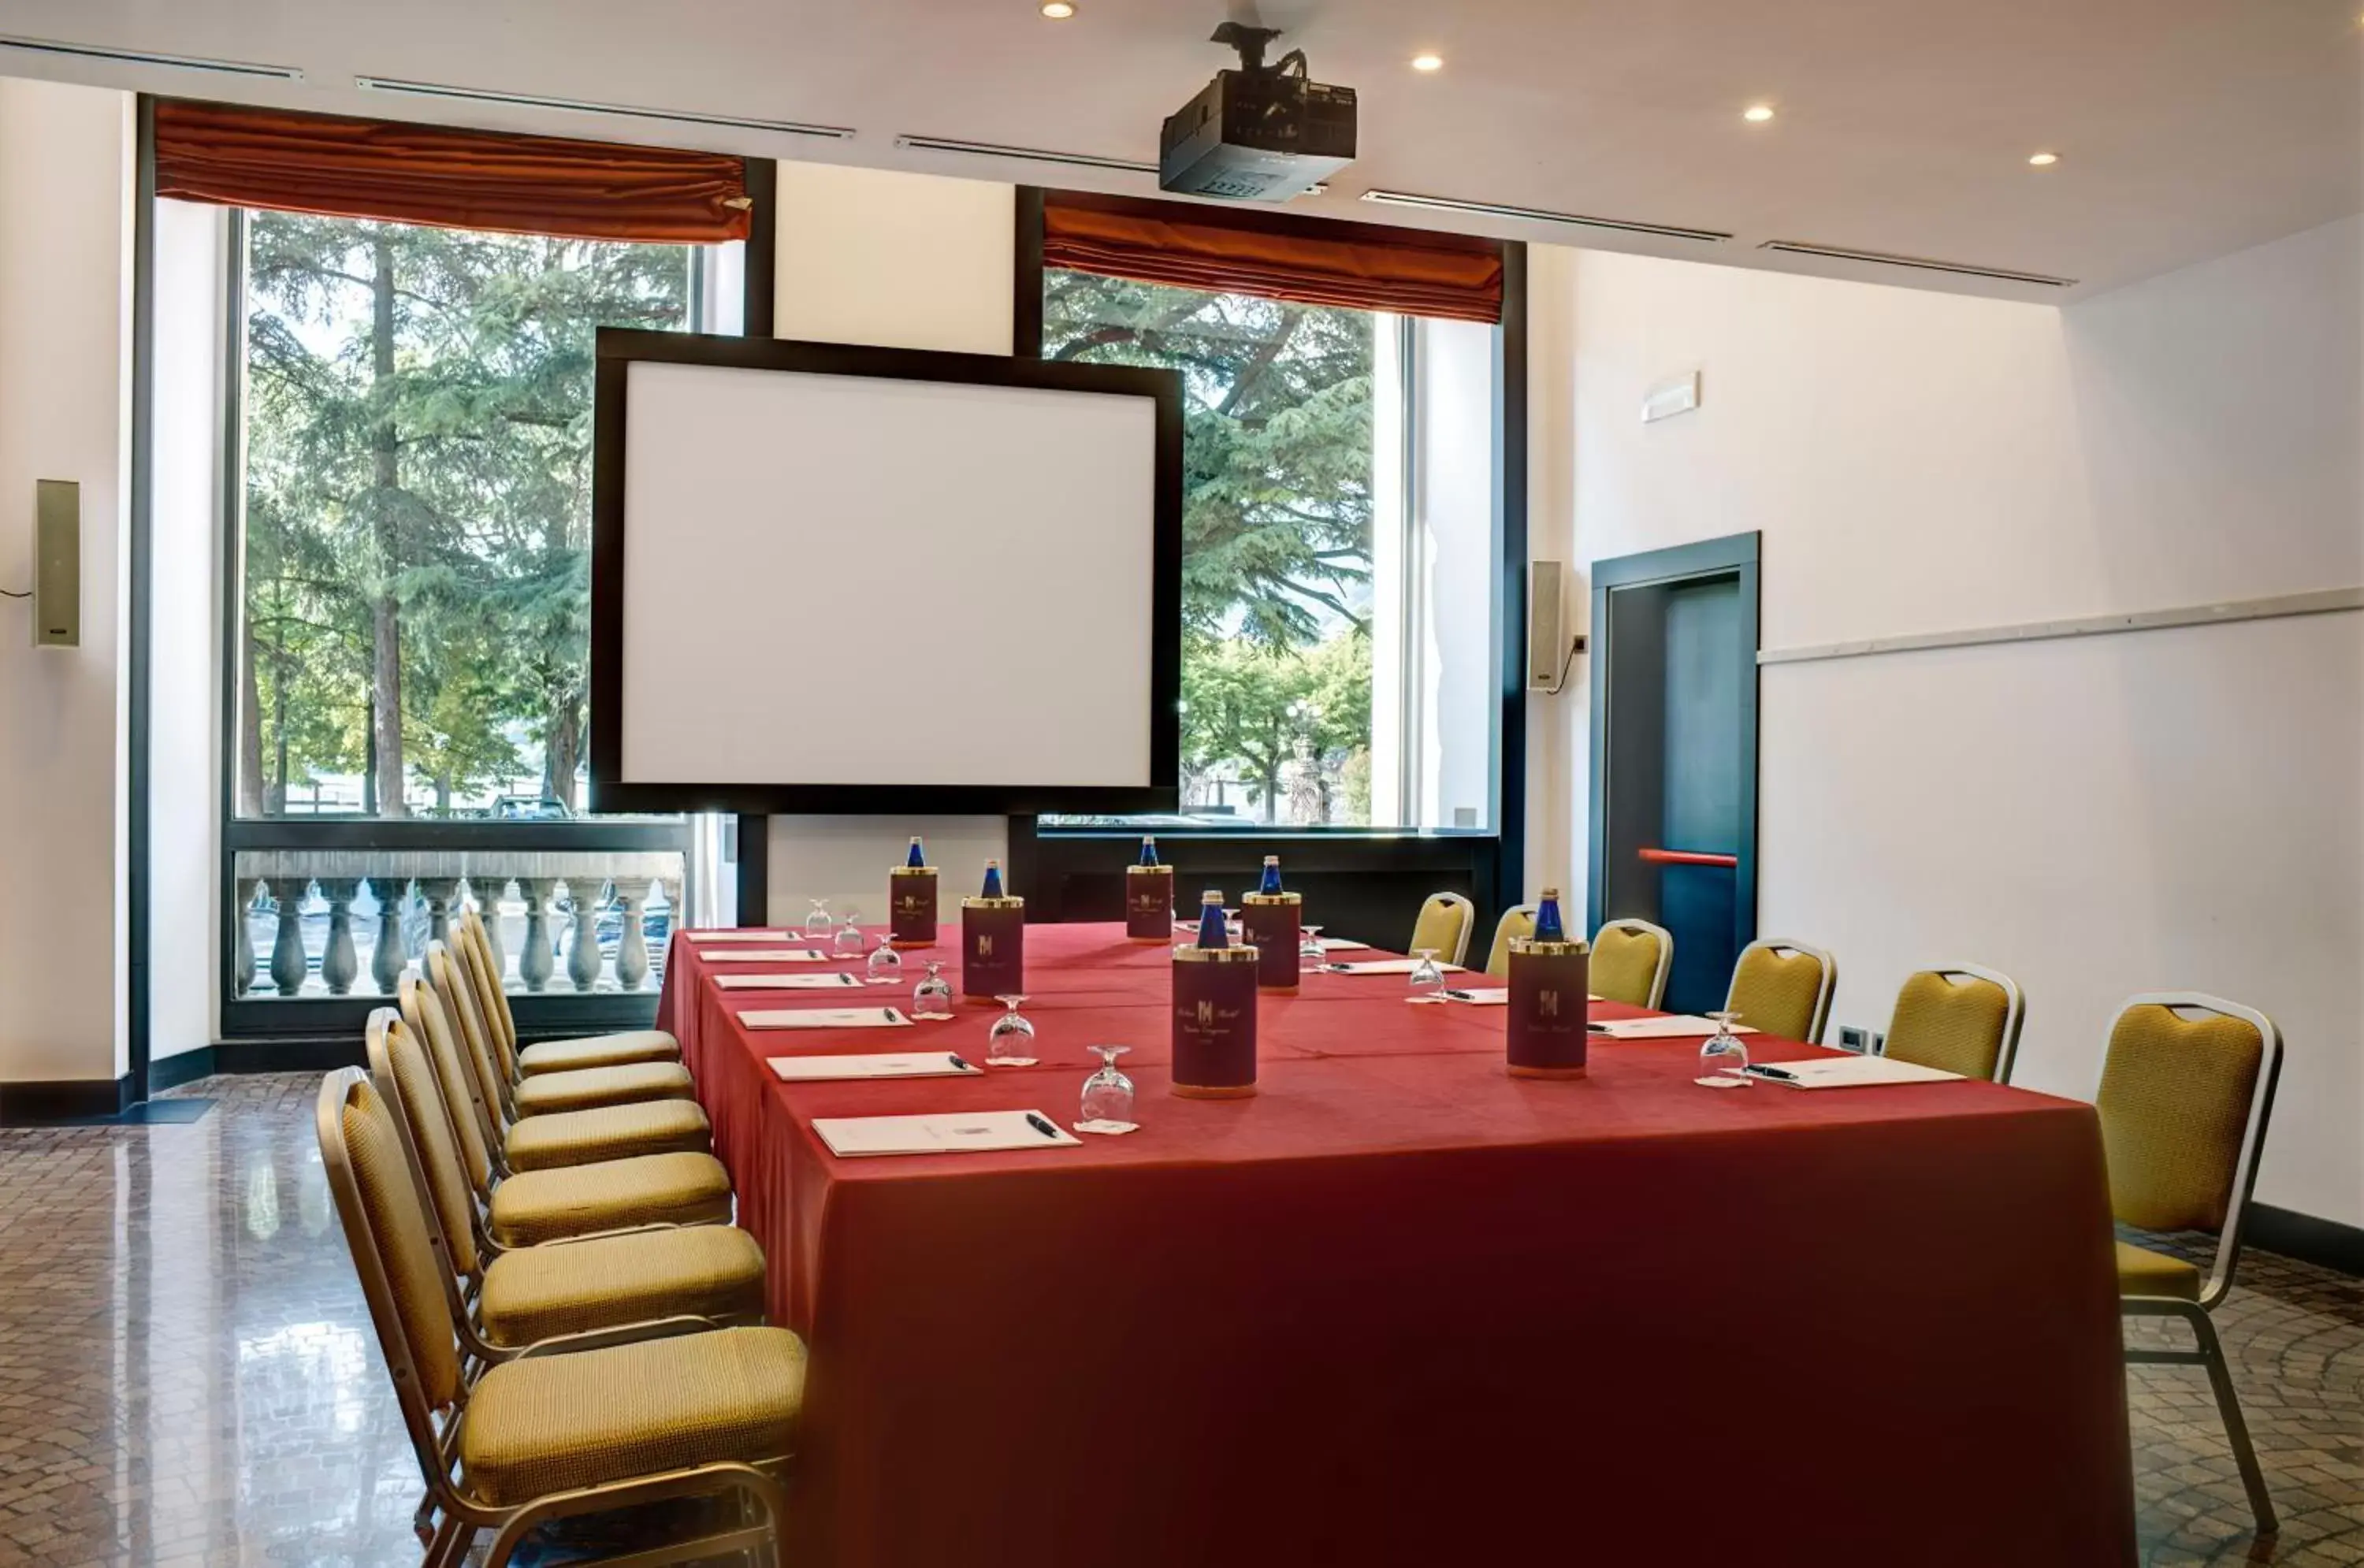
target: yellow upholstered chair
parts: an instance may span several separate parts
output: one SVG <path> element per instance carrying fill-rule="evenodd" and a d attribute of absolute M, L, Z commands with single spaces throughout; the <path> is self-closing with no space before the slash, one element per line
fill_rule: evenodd
<path fill-rule="evenodd" d="M 764 1257 L 752 1237 L 731 1226 L 642 1227 L 493 1253 L 478 1240 L 481 1218 L 429 1053 L 392 1009 L 379 1008 L 367 1020 L 366 1045 L 374 1086 L 395 1113 L 426 1207 L 432 1244 L 452 1283 L 450 1305 L 470 1354 L 486 1364 L 509 1358 L 530 1344 L 559 1335 L 673 1318 L 691 1318 L 701 1326 L 762 1321 Z"/>
<path fill-rule="evenodd" d="M 1900 991 L 1885 1039 L 1883 1053 L 1891 1058 L 1998 1083 L 2008 1083 L 2024 1019 L 2024 996 L 2015 982 L 2001 973 L 1968 964 L 1954 964 L 1910 974 Z"/>
<path fill-rule="evenodd" d="M 1509 962 L 1512 942 L 1531 939 L 1534 932 L 1536 906 L 1533 905 L 1519 905 L 1506 910 L 1498 922 L 1486 967 L 1486 973 L 1496 978 L 1508 978 Z"/>
<path fill-rule="evenodd" d="M 459 931 L 452 943 L 429 941 L 424 967 L 428 978 L 465 1035 L 482 1043 L 502 1079 L 497 1096 L 516 1118 L 652 1100 L 694 1098 L 695 1087 L 688 1070 L 677 1061 L 642 1061 L 547 1072 L 529 1077 L 523 1074 L 512 1045 L 483 1006 L 483 975 L 485 966 L 474 943 Z"/>
<path fill-rule="evenodd" d="M 1409 951 L 1415 953 L 1424 950 L 1433 951 L 1442 962 L 1461 966 L 1466 958 L 1476 912 L 1469 899 L 1456 893 L 1442 892 L 1431 895 L 1423 904 L 1416 920 Z"/>
<path fill-rule="evenodd" d="M 490 935 L 477 908 L 464 908 L 454 927 L 450 948 L 468 971 L 481 1012 L 501 1054 L 515 1061 L 519 1076 L 597 1067 L 679 1061 L 678 1040 L 665 1031 L 651 1029 L 542 1041 L 519 1048 L 515 1020 L 500 979 L 502 966 L 493 950 Z"/>
<path fill-rule="evenodd" d="M 2260 1534 L 2274 1533 L 2277 1521 L 2210 1314 L 2230 1291 L 2282 1058 L 2282 1039 L 2276 1025 L 2258 1010 L 2197 992 L 2142 994 L 2128 999 L 2113 1022 L 2096 1098 L 2114 1218 L 2123 1225 L 2147 1231 L 2213 1231 L 2216 1235 L 2206 1270 L 2169 1254 L 2119 1241 L 2115 1249 L 2123 1315 L 2180 1319 L 2192 1330 L 2193 1350 L 2128 1349 L 2125 1359 L 2134 1363 L 2198 1364 L 2205 1367 Z"/>
<path fill-rule="evenodd" d="M 1836 978 L 1834 959 L 1823 951 L 1784 939 L 1759 939 L 1744 948 L 1737 962 L 1724 1006 L 1739 1015 L 1737 1021 L 1767 1034 L 1819 1044 L 1826 1025 Z"/>
<path fill-rule="evenodd" d="M 733 1195 L 727 1173 L 711 1154 L 686 1151 L 642 1153 L 592 1162 L 513 1172 L 504 1153 L 508 1125 L 486 1108 L 484 1085 L 492 1070 L 463 1060 L 469 1052 L 448 1025 L 433 991 L 412 984 L 404 987 L 404 1023 L 426 1046 L 477 1205 L 477 1246 L 488 1254 L 559 1239 L 644 1225 L 708 1225 L 730 1220 Z"/>
<path fill-rule="evenodd" d="M 1589 962 L 1589 990 L 1601 998 L 1655 1010 L 1661 1006 L 1671 963 L 1674 942 L 1670 930 L 1647 921 L 1631 917 L 1606 921 L 1594 938 Z"/>
<path fill-rule="evenodd" d="M 326 1173 L 428 1493 L 418 1516 L 427 1563 L 441 1568 L 468 1560 L 481 1532 L 493 1532 L 482 1562 L 489 1568 L 506 1568 L 521 1540 L 542 1521 L 686 1496 L 711 1496 L 735 1505 L 708 1537 L 669 1545 L 667 1562 L 776 1551 L 776 1526 L 786 1506 L 781 1476 L 796 1445 L 805 1383 L 806 1348 L 794 1333 L 773 1328 L 711 1329 L 680 1320 L 630 1325 L 542 1340 L 471 1377 L 450 1296 L 450 1275 L 432 1246 L 430 1227 L 394 1114 L 359 1068 L 330 1073 L 318 1097 L 316 1127 Z"/>

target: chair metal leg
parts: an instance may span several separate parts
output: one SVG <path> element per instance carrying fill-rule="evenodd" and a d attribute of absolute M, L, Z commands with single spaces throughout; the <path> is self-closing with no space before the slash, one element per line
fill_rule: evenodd
<path fill-rule="evenodd" d="M 2253 1512 L 2258 1534 L 2272 1535 L 2278 1532 L 2278 1518 L 2259 1465 L 2218 1336 L 2205 1310 L 2195 1309 L 2190 1317 L 2219 1409 Z"/>

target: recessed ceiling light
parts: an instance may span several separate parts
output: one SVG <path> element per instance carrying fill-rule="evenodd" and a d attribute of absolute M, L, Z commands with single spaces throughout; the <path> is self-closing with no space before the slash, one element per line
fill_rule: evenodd
<path fill-rule="evenodd" d="M 1759 104 L 1746 108 L 1744 112 L 1744 119 L 1752 123 L 1763 123 L 1772 120 L 1775 117 L 1775 110 L 1771 106 Z"/>
<path fill-rule="evenodd" d="M 1043 0 L 1039 10 L 1044 17 L 1056 20 L 1071 18 L 1076 13 L 1076 6 L 1069 0 Z"/>
<path fill-rule="evenodd" d="M 1444 63 L 1443 57 L 1434 53 L 1422 53 L 1413 57 L 1410 62 L 1412 69 L 1425 72 L 1431 72 L 1440 70 Z"/>
<path fill-rule="evenodd" d="M 2030 165 L 2040 168 L 2052 166 L 2059 161 L 2058 154 L 2048 151 L 2038 151 L 2028 158 Z"/>

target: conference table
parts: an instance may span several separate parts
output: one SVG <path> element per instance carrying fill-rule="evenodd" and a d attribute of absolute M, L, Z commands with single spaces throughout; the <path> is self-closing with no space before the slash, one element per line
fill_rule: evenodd
<path fill-rule="evenodd" d="M 1168 953 L 1106 924 L 1029 927 L 1026 981 L 1038 1064 L 962 1078 L 783 1083 L 767 1057 L 943 1049 L 983 1063 L 993 1006 L 896 1029 L 761 1030 L 742 1013 L 805 1006 L 902 1005 L 930 957 L 957 981 L 957 925 L 945 922 L 940 949 L 909 955 L 902 985 L 836 993 L 723 989 L 716 975 L 824 970 L 747 959 L 753 944 L 674 938 L 658 1016 L 681 1040 L 747 1228 L 767 1252 L 770 1317 L 805 1335 L 812 1352 L 785 1559 L 804 1568 L 1518 1563 L 2121 1564 L 2135 1559 L 2126 1408 L 2102 1148 L 2090 1106 L 1974 1081 L 1822 1091 L 1699 1086 L 1696 1039 L 1594 1042 L 1585 1079 L 1535 1082 L 1505 1073 L 1503 1008 L 1411 1003 L 1405 976 L 1318 973 L 1260 1006 L 1260 1093 L 1227 1101 L 1169 1093 Z M 1095 1043 L 1126 1043 L 1140 1130 L 1041 1150 L 842 1160 L 813 1130 L 815 1118 L 1031 1109 L 1072 1125 Z M 1756 1061 L 1817 1056 L 1817 1047 L 1752 1035 Z M 1641 1010 L 1596 1001 L 1597 1020 Z"/>

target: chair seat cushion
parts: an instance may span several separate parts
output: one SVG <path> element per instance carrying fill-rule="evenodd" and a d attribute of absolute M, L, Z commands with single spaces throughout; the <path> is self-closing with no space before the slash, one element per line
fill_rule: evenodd
<path fill-rule="evenodd" d="M 525 1076 L 586 1068 L 679 1060 L 679 1046 L 675 1037 L 665 1031 L 651 1029 L 540 1042 L 524 1047 L 519 1053 L 519 1068 Z"/>
<path fill-rule="evenodd" d="M 485 1373 L 472 1393 L 460 1442 L 463 1487 L 486 1504 L 509 1507 L 548 1494 L 718 1462 L 775 1462 L 793 1451 L 803 1392 L 807 1353 L 800 1339 L 784 1329 L 742 1328 L 503 1363 Z"/>
<path fill-rule="evenodd" d="M 519 1118 L 657 1099 L 694 1097 L 694 1087 L 688 1071 L 677 1062 L 645 1062 L 549 1073 L 524 1079 L 514 1090 L 514 1103 Z"/>
<path fill-rule="evenodd" d="M 2197 1266 L 2180 1259 L 2122 1242 L 2116 1242 L 2116 1262 L 2120 1295 L 2198 1300 L 2202 1277 Z"/>
<path fill-rule="evenodd" d="M 493 1240 L 504 1247 L 530 1246 L 558 1239 L 645 1224 L 702 1225 L 728 1221 L 731 1211 L 731 1191 L 726 1171 L 710 1154 L 665 1153 L 514 1174 L 496 1187 L 490 1203 L 489 1228 Z"/>
<path fill-rule="evenodd" d="M 694 1100 L 663 1099 L 535 1116 L 514 1123 L 505 1142 L 505 1154 L 511 1170 L 526 1171 L 586 1164 L 633 1156 L 670 1152 L 708 1152 L 711 1146 L 711 1129 L 707 1115 Z"/>
<path fill-rule="evenodd" d="M 757 1317 L 763 1310 L 764 1257 L 749 1234 L 728 1225 L 708 1225 L 550 1244 L 508 1251 L 495 1261 L 484 1276 L 479 1309 L 486 1339 L 496 1346 L 519 1347 L 561 1335 L 679 1315 L 716 1318 Z"/>

